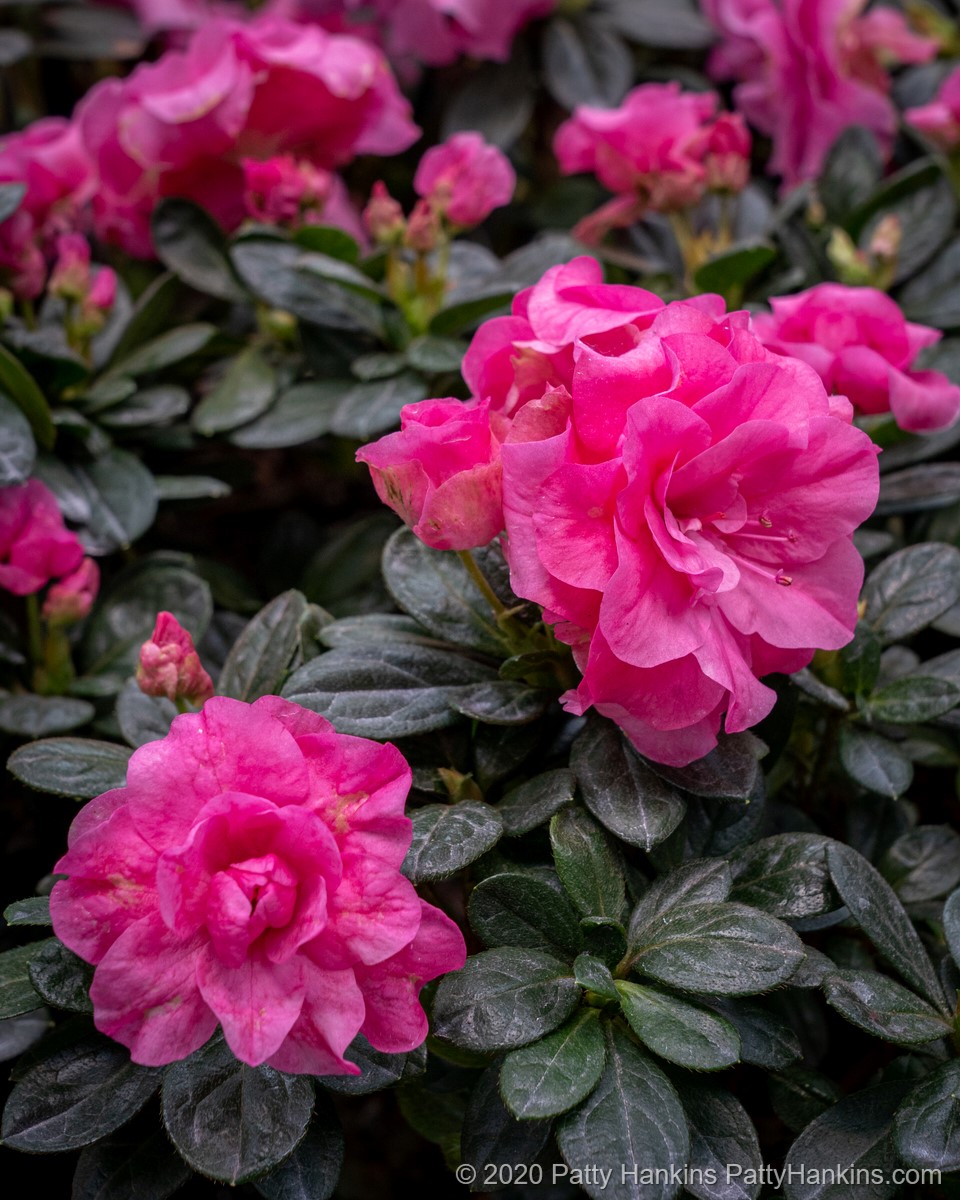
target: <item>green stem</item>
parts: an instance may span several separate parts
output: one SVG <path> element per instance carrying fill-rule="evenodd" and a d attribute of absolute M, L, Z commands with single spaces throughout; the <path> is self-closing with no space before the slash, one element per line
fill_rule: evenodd
<path fill-rule="evenodd" d="M 33 593 L 25 596 L 28 631 L 28 641 L 30 657 L 35 666 L 41 666 L 44 661 L 44 642 L 41 625 L 39 607 L 37 595 Z"/>
<path fill-rule="evenodd" d="M 493 590 L 469 549 L 457 552 L 468 573 L 496 615 L 498 622 L 509 618 L 509 611 Z"/>

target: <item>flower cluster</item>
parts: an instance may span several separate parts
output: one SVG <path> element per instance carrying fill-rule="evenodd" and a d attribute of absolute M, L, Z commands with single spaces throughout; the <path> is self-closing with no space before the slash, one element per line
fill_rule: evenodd
<path fill-rule="evenodd" d="M 262 18 L 247 25 L 218 19 L 200 29 L 183 52 L 172 50 L 155 63 L 142 64 L 125 80 L 109 79 L 94 87 L 77 108 L 76 120 L 97 174 L 98 186 L 92 207 L 99 236 L 139 256 L 151 255 L 150 216 L 163 196 L 182 196 L 201 204 L 227 228 L 235 228 L 246 214 L 244 161 L 292 154 L 318 168 L 330 171 L 360 153 L 393 154 L 409 146 L 419 133 L 380 52 L 365 42 L 275 18 Z M 335 209 L 323 218 L 336 219 Z"/>
<path fill-rule="evenodd" d="M 897 124 L 897 112 L 890 98 L 889 63 L 925 63 L 937 55 L 938 41 L 911 33 L 902 15 L 889 6 L 877 6 L 863 16 L 864 0 L 737 0 L 704 0 L 704 9 L 722 37 L 709 62 L 710 74 L 716 79 L 736 79 L 735 105 L 750 123 L 773 140 L 773 154 L 768 168 L 789 186 L 817 176 L 834 141 L 851 124 L 871 129 L 885 149 L 890 149 Z"/>
<path fill-rule="evenodd" d="M 828 394 L 816 372 L 803 362 L 766 351 L 744 313 L 727 314 L 719 297 L 667 304 L 639 288 L 603 285 L 596 261 L 584 257 L 548 272 L 540 283 L 517 298 L 512 316 L 489 321 L 476 336 L 463 364 L 473 401 L 431 401 L 405 414 L 403 430 L 358 453 L 372 468 L 378 492 L 431 546 L 466 550 L 502 530 L 515 593 L 540 605 L 559 639 L 571 645 L 583 682 L 562 698 L 572 713 L 594 707 L 620 724 L 641 751 L 659 761 L 682 765 L 710 751 L 722 723 L 729 733 L 750 727 L 769 712 L 775 696 L 758 678 L 773 671 L 794 672 L 809 661 L 815 648 L 837 649 L 851 638 L 863 568 L 850 536 L 875 505 L 878 483 L 875 447 L 851 422 L 851 404 Z"/>
<path fill-rule="evenodd" d="M 708 189 L 731 192 L 743 190 L 749 175 L 750 136 L 739 114 L 717 113 L 717 94 L 684 92 L 677 82 L 645 84 L 633 89 L 618 108 L 607 109 L 582 106 L 558 129 L 553 146 L 563 173 L 592 172 L 616 198 L 586 220 L 579 232 L 594 239 L 600 230 L 633 223 L 647 211 L 675 211 L 695 205 Z"/>
<path fill-rule="evenodd" d="M 32 299 L 40 295 L 46 279 L 48 258 L 54 250 L 58 236 L 74 231 L 81 224 L 83 207 L 95 190 L 91 169 L 76 127 L 61 118 L 46 118 L 35 123 L 23 132 L 0 138 L 0 183 L 21 183 L 25 188 L 23 200 L 13 215 L 0 223 L 0 282 L 21 297 Z"/>
<path fill-rule="evenodd" d="M 396 1054 L 420 1045 L 428 1026 L 417 996 L 424 982 L 464 964 L 464 939 L 450 918 L 421 900 L 399 869 L 411 841 L 411 823 L 403 814 L 411 771 L 395 747 L 337 734 L 325 719 L 272 695 L 251 704 L 224 698 L 210 699 L 200 713 L 178 716 L 166 737 L 139 748 L 130 759 L 126 787 L 103 794 L 84 808 L 72 824 L 67 852 L 54 869 L 69 876 L 52 889 L 51 912 L 57 937 L 96 967 L 91 993 L 96 1027 L 129 1047 L 134 1061 L 154 1066 L 184 1058 L 206 1042 L 219 1024 L 234 1055 L 250 1065 L 265 1063 L 291 1073 L 360 1074 L 344 1053 L 359 1032 L 378 1050 Z"/>
<path fill-rule="evenodd" d="M 84 557 L 83 547 L 75 534 L 67 530 L 55 498 L 46 486 L 37 479 L 32 479 L 23 484 L 0 489 L 0 588 L 19 596 L 29 595 L 38 591 L 51 581 L 76 572 Z"/>

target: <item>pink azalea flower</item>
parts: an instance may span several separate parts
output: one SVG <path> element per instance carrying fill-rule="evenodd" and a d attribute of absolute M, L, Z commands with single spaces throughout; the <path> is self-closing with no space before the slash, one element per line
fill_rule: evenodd
<path fill-rule="evenodd" d="M 744 313 L 728 314 L 716 295 L 668 304 L 638 288 L 604 285 L 597 262 L 585 257 L 551 270 L 515 302 L 513 316 L 491 320 L 478 332 L 464 361 L 464 375 L 478 400 L 434 402 L 429 458 L 452 473 L 444 481 L 449 489 L 499 452 L 506 553 L 516 594 L 539 604 L 559 639 L 570 644 L 584 679 L 561 699 L 571 713 L 593 707 L 622 726 L 642 754 L 680 766 L 709 752 L 722 724 L 729 733 L 749 728 L 770 712 L 775 696 L 759 679 L 772 671 L 793 672 L 810 661 L 814 648 L 837 649 L 852 637 L 863 567 L 850 535 L 874 508 L 879 488 L 875 446 L 851 422 L 851 404 L 829 395 L 812 367 L 763 348 Z M 362 460 L 409 469 L 415 454 L 396 454 L 403 433 L 363 449 Z M 414 472 L 385 498 L 400 512 L 405 502 L 416 515 L 427 491 Z M 442 454 L 468 421 L 473 445 L 485 447 L 462 462 Z M 494 444 L 489 455 L 477 425 L 487 410 Z M 491 491 L 481 506 L 493 520 L 497 501 Z"/>
<path fill-rule="evenodd" d="M 923 133 L 937 146 L 947 152 L 955 150 L 960 143 L 960 67 L 951 73 L 941 86 L 934 100 L 925 105 L 906 109 L 904 119 Z"/>
<path fill-rule="evenodd" d="M 960 413 L 960 389 L 937 370 L 912 370 L 912 364 L 921 350 L 939 341 L 943 334 L 933 328 L 908 322 L 896 302 L 879 290 L 824 283 L 796 295 L 771 299 L 773 313 L 756 315 L 753 328 L 768 349 L 803 360 L 816 370 L 828 391 L 845 395 L 860 412 L 870 414 L 891 412 L 900 428 L 912 432 L 928 432 L 949 427 Z"/>
<path fill-rule="evenodd" d="M 82 225 L 83 209 L 93 190 L 91 165 L 75 127 L 62 118 L 47 118 L 36 122 L 23 131 L 0 138 L 0 183 L 18 182 L 25 184 L 26 192 L 17 211 L 0 225 L 0 281 L 22 298 L 36 298 L 42 291 L 45 283 L 47 258 L 52 256 L 58 236 L 70 233 Z"/>
<path fill-rule="evenodd" d="M 360 1074 L 343 1055 L 358 1032 L 385 1053 L 408 1051 L 423 1042 L 428 1024 L 417 997 L 423 982 L 463 965 L 466 950 L 459 930 L 443 913 L 422 901 L 399 870 L 411 840 L 411 823 L 403 814 L 411 771 L 395 747 L 337 734 L 327 720 L 272 695 L 251 705 L 227 698 L 209 699 L 202 712 L 176 717 L 167 736 L 137 749 L 129 763 L 126 786 L 99 796 L 82 810 L 71 827 L 68 851 L 54 869 L 69 876 L 53 888 L 50 907 L 56 935 L 96 968 L 91 993 L 96 1027 L 128 1047 L 135 1062 L 157 1066 L 184 1058 L 206 1042 L 219 1024 L 236 1058 L 293 1073 Z"/>
<path fill-rule="evenodd" d="M 75 534 L 66 529 L 56 499 L 46 486 L 38 480 L 32 479 L 25 483 L 0 489 L 0 588 L 21 596 L 35 593 L 51 580 L 72 572 L 79 566 L 84 556 L 82 546 Z"/>
<path fill-rule="evenodd" d="M 430 201 L 433 207 L 453 225 L 467 228 L 480 224 L 494 209 L 510 203 L 516 184 L 516 175 L 508 159 L 498 148 L 487 143 L 479 133 L 466 132 L 455 134 L 442 144 L 430 148 L 421 159 L 414 178 L 414 188 L 418 195 Z"/>
<path fill-rule="evenodd" d="M 85 557 L 79 567 L 53 584 L 48 591 L 42 609 L 42 615 L 48 623 L 61 625 L 72 624 L 84 619 L 92 608 L 100 588 L 100 572 L 96 562 L 91 558 Z"/>
<path fill-rule="evenodd" d="M 770 173 L 782 175 L 786 187 L 818 176 L 831 146 L 847 127 L 858 124 L 870 129 L 889 152 L 898 121 L 890 97 L 889 63 L 925 63 L 937 55 L 937 40 L 911 34 L 901 14 L 881 7 L 862 17 L 863 0 L 705 0 L 705 11 L 723 39 L 711 56 L 709 67 L 713 78 L 739 80 L 734 92 L 735 104 L 751 124 L 774 140 Z"/>
<path fill-rule="evenodd" d="M 165 611 L 158 614 L 151 638 L 141 646 L 136 678 L 141 691 L 148 695 L 163 696 L 173 701 L 183 698 L 198 707 L 213 695 L 214 689 L 210 676 L 202 666 L 191 636 L 171 613 Z"/>
<path fill-rule="evenodd" d="M 245 216 L 243 160 L 291 154 L 327 171 L 362 153 L 393 154 L 407 147 L 419 133 L 381 53 L 367 43 L 276 18 L 262 17 L 245 24 L 222 20 L 209 21 L 194 35 L 185 51 L 169 51 L 154 63 L 141 64 L 126 80 L 107 79 L 95 86 L 78 106 L 77 118 L 85 144 L 98 169 L 100 185 L 93 207 L 99 235 L 144 258 L 152 253 L 148 219 L 163 196 L 183 196 L 205 206 L 225 228 L 234 229 Z"/>
<path fill-rule="evenodd" d="M 405 406 L 401 418 L 401 430 L 359 450 L 356 459 L 369 465 L 377 493 L 413 530 L 420 539 L 435 549 L 463 550 L 485 545 L 504 528 L 500 491 L 499 444 L 491 433 L 487 403 L 471 406 L 454 399 L 436 399 Z"/>

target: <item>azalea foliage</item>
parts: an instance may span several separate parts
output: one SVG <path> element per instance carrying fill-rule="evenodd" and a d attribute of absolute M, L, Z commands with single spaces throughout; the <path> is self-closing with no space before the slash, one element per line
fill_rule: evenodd
<path fill-rule="evenodd" d="M 254 12 L 232 0 L 134 0 L 112 6 L 35 4 L 0 8 L 0 630 L 0 737 L 5 755 L 5 924 L 0 952 L 0 1058 L 9 1065 L 1 1140 L 75 1200 L 239 1195 L 279 1200 L 434 1192 L 661 1200 L 873 1200 L 960 1196 L 960 830 L 960 462 L 960 13 L 947 1 L 868 5 L 837 0 L 269 0 Z"/>

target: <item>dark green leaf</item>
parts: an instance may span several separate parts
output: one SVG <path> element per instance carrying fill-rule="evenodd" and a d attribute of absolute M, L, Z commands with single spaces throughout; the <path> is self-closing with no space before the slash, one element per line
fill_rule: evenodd
<path fill-rule="evenodd" d="M 789 1024 L 760 1003 L 735 999 L 719 1000 L 710 1000 L 710 1006 L 732 1024 L 739 1034 L 741 1046 L 740 1058 L 744 1062 L 770 1069 L 782 1069 L 802 1057 L 801 1046 L 796 1034 Z"/>
<path fill-rule="evenodd" d="M 716 748 L 707 755 L 685 767 L 677 768 L 651 763 L 657 773 L 683 790 L 702 797 L 749 801 L 753 795 L 759 774 L 759 760 L 766 752 L 766 746 L 755 736 L 749 732 L 721 737 Z"/>
<path fill-rule="evenodd" d="M 843 1092 L 835 1083 L 822 1073 L 800 1066 L 794 1066 L 771 1076 L 769 1084 L 771 1100 L 774 1110 L 787 1127 L 796 1133 L 802 1130 L 841 1098 Z"/>
<path fill-rule="evenodd" d="M 710 905 L 688 905 L 669 911 L 633 951 L 633 962 L 637 970 L 673 987 L 692 992 L 710 992 L 720 995 L 746 995 L 765 991 L 787 980 L 803 959 L 802 943 L 788 926 L 770 916 L 741 904 L 726 902 Z"/>
<path fill-rule="evenodd" d="M 347 394 L 352 385 L 349 381 L 332 379 L 298 384 L 284 391 L 268 411 L 249 424 L 232 432 L 229 439 L 233 444 L 246 449 L 273 449 L 304 444 L 329 432 L 333 415 L 343 396 Z"/>
<path fill-rule="evenodd" d="M 642 896 L 631 916 L 629 928 L 630 945 L 639 945 L 649 932 L 658 928 L 664 915 L 677 908 L 694 904 L 706 904 L 726 900 L 731 890 L 732 878 L 728 863 L 717 859 L 692 860 L 655 881 Z"/>
<path fill-rule="evenodd" d="M 113 406 L 100 416 L 100 424 L 110 429 L 140 429 L 166 426 L 190 410 L 190 394 L 184 388 L 174 385 L 160 384 L 137 391 L 131 398 Z"/>
<path fill-rule="evenodd" d="M 190 1168 L 173 1149 L 162 1130 L 157 1130 L 145 1142 L 139 1130 L 125 1130 L 84 1149 L 81 1153 L 73 1181 L 72 1200 L 166 1200 L 182 1187 L 192 1175 Z"/>
<path fill-rule="evenodd" d="M 687 1117 L 690 1135 L 690 1154 L 686 1176 L 685 1189 L 698 1200 L 754 1200 L 760 1191 L 763 1165 L 757 1134 L 749 1115 L 737 1099 L 728 1092 L 696 1083 L 684 1081 L 677 1090 Z"/>
<path fill-rule="evenodd" d="M 694 1070 L 720 1070 L 739 1061 L 740 1039 L 734 1026 L 713 1012 L 656 988 L 618 980 L 616 986 L 620 995 L 622 1011 L 632 1029 L 648 1048 L 666 1060 Z"/>
<path fill-rule="evenodd" d="M 17 736 L 35 738 L 68 731 L 89 722 L 94 716 L 94 707 L 86 701 L 62 696 L 16 695 L 0 699 L 0 730 Z"/>
<path fill-rule="evenodd" d="M 537 90 L 537 83 L 521 40 L 516 39 L 509 63 L 484 63 L 467 77 L 467 81 L 455 94 L 446 109 L 442 125 L 442 137 L 447 138 L 455 132 L 466 130 L 481 132 L 488 142 L 507 149 L 525 130 L 533 112 Z"/>
<path fill-rule="evenodd" d="M 0 344 L 0 389 L 22 412 L 27 419 L 38 443 L 46 450 L 52 449 L 56 436 L 56 431 L 52 421 L 48 403 L 36 382 L 19 361 L 4 347 Z"/>
<path fill-rule="evenodd" d="M 879 639 L 867 623 L 863 621 L 858 621 L 853 640 L 840 650 L 839 659 L 844 688 L 848 693 L 856 696 L 869 695 L 875 686 L 880 667 L 881 649 Z"/>
<path fill-rule="evenodd" d="M 501 818 L 504 831 L 508 836 L 519 837 L 549 820 L 558 810 L 573 800 L 576 779 L 570 770 L 562 768 L 538 775 L 510 791 L 495 807 Z"/>
<path fill-rule="evenodd" d="M 876 516 L 927 511 L 940 508 L 946 508 L 960 499 L 960 463 L 939 463 L 914 466 L 882 476 Z"/>
<path fill-rule="evenodd" d="M 196 323 L 178 326 L 163 333 L 135 349 L 111 366 L 111 374 L 132 377 L 153 373 L 183 361 L 205 348 L 217 333 L 216 327 L 210 324 Z"/>
<path fill-rule="evenodd" d="M 274 599 L 252 618 L 237 640 L 226 659 L 218 684 L 219 694 L 250 702 L 266 695 L 279 692 L 299 645 L 300 623 L 306 610 L 306 600 L 300 592 L 291 589 Z"/>
<path fill-rule="evenodd" d="M 89 991 L 93 978 L 94 968 L 76 955 L 56 939 L 48 939 L 29 962 L 29 976 L 35 990 L 48 1004 L 67 1011 L 92 1012 L 93 1006 L 89 998 Z"/>
<path fill-rule="evenodd" d="M 529 1164 L 536 1161 L 549 1136 L 552 1123 L 549 1119 L 520 1121 L 514 1118 L 503 1102 L 498 1089 L 498 1067 L 492 1066 L 482 1074 L 463 1114 L 460 1157 L 464 1163 L 474 1167 L 477 1175 L 469 1190 L 488 1192 L 502 1186 L 498 1170 L 502 1164 L 509 1170 L 512 1164 Z M 497 1167 L 497 1178 L 490 1180 L 490 1171 Z M 510 1182 L 508 1174 L 503 1183 Z"/>
<path fill-rule="evenodd" d="M 162 1109 L 165 1128 L 177 1149 L 194 1169 L 212 1178 L 232 1184 L 244 1182 L 272 1169 L 291 1153 L 303 1136 L 313 1109 L 314 1092 L 312 1078 L 285 1074 L 264 1065 L 253 1068 L 237 1061 L 223 1042 L 216 1038 L 187 1059 L 173 1064 L 165 1073 L 162 1094 Z"/>
<path fill-rule="evenodd" d="M 514 294 L 514 288 L 508 284 L 495 281 L 479 286 L 469 295 L 459 294 L 458 298 L 440 310 L 430 323 L 430 332 L 435 335 L 446 336 L 456 335 L 500 311 L 507 309 Z"/>
<path fill-rule="evenodd" d="M 669 836 L 683 818 L 686 806 L 679 794 L 652 771 L 627 742 L 617 727 L 610 720 L 591 720 L 572 748 L 570 765 L 575 774 L 586 806 L 602 825 L 621 840 L 648 851 Z"/>
<path fill-rule="evenodd" d="M 407 1053 L 390 1054 L 375 1050 L 363 1036 L 358 1034 L 343 1056 L 361 1068 L 361 1076 L 338 1075 L 322 1077 L 322 1083 L 327 1090 L 347 1095 L 364 1095 L 382 1090 L 421 1075 L 425 1069 L 427 1057 L 425 1044 Z"/>
<path fill-rule="evenodd" d="M 299 245 L 309 250 L 353 264 L 359 260 L 359 247 L 355 239 L 343 230 L 334 226 L 308 225 L 300 228 L 293 234 L 293 240 Z"/>
<path fill-rule="evenodd" d="M 118 697 L 116 711 L 116 718 L 122 734 L 132 747 L 136 748 L 149 742 L 161 739 L 167 735 L 171 724 L 178 711 L 174 703 L 165 697 L 148 696 L 142 692 L 135 679 L 131 679 L 125 684 Z"/>
<path fill-rule="evenodd" d="M 229 261 L 226 240 L 220 227 L 206 211 L 186 199 L 163 198 L 154 210 L 151 223 L 154 249 L 161 262 L 188 284 L 203 293 L 226 300 L 243 300 L 248 297 L 233 273 Z"/>
<path fill-rule="evenodd" d="M 960 685 L 949 680 L 913 675 L 886 684 L 874 692 L 864 706 L 864 710 L 868 716 L 880 722 L 910 724 L 928 721 L 949 711 L 960 702 Z"/>
<path fill-rule="evenodd" d="M 706 49 L 714 39 L 714 31 L 694 5 L 687 0 L 645 0 L 639 5 L 633 0 L 603 0 L 602 10 L 610 22 L 621 34 L 645 46 L 668 49 L 691 50 Z"/>
<path fill-rule="evenodd" d="M 360 440 L 367 440 L 399 426 L 401 410 L 407 405 L 423 400 L 427 395 L 427 390 L 420 376 L 405 371 L 386 379 L 352 384 L 341 396 L 330 417 L 330 431 L 338 436 Z"/>
<path fill-rule="evenodd" d="M 82 531 L 82 539 L 89 552 L 97 555 L 106 554 L 128 547 L 153 524 L 157 508 L 156 488 L 151 474 L 138 458 L 126 451 L 111 449 L 87 465 L 74 467 L 74 475 L 89 507 L 89 516 Z"/>
<path fill-rule="evenodd" d="M 318 1096 L 318 1111 L 309 1124 L 305 1135 L 290 1155 L 267 1175 L 257 1180 L 255 1184 L 257 1191 L 268 1200 L 329 1200 L 337 1185 L 344 1154 L 344 1141 L 333 1106 L 328 1101 Z"/>
<path fill-rule="evenodd" d="M 923 629 L 960 599 L 960 549 L 941 543 L 929 542 L 905 547 L 886 558 L 868 577 L 863 592 L 867 620 L 885 644 L 901 640 Z"/>
<path fill-rule="evenodd" d="M 504 1060 L 500 1076 L 500 1092 L 507 1107 L 516 1117 L 526 1119 L 550 1117 L 568 1111 L 587 1097 L 600 1079 L 606 1060 L 604 1037 L 597 1009 L 582 1008 L 564 1025 L 539 1041 L 511 1053 Z"/>
<path fill-rule="evenodd" d="M 861 126 L 849 126 L 833 143 L 817 185 L 817 191 L 830 223 L 842 225 L 853 212 L 867 201 L 881 178 L 884 160 L 879 144 L 871 131 Z"/>
<path fill-rule="evenodd" d="M 960 1062 L 954 1060 L 940 1065 L 908 1094 L 897 1111 L 894 1123 L 894 1134 L 897 1150 L 906 1163 L 915 1168 L 952 1172 L 960 1168 Z"/>
<path fill-rule="evenodd" d="M 791 1147 L 785 1165 L 793 1177 L 786 1181 L 784 1192 L 787 1200 L 885 1200 L 897 1191 L 899 1185 L 893 1181 L 893 1170 L 897 1161 L 891 1131 L 894 1113 L 908 1086 L 900 1082 L 890 1082 L 847 1096 L 811 1123 Z M 838 1167 L 852 1169 L 845 1178 L 838 1176 Z"/>
<path fill-rule="evenodd" d="M 19 182 L 6 182 L 0 185 L 0 223 L 5 221 L 16 212 L 23 200 L 26 190 L 26 184 Z"/>
<path fill-rule="evenodd" d="M 786 833 L 763 839 L 734 854 L 729 861 L 734 882 L 731 898 L 769 913 L 781 919 L 795 919 L 821 915 L 839 906 L 831 884 L 826 861 L 827 839 L 818 835 L 803 833 Z"/>
<path fill-rule="evenodd" d="M 608 967 L 598 958 L 588 953 L 578 955 L 574 962 L 574 973 L 578 984 L 586 990 L 594 993 L 608 1000 L 619 1003 L 619 994 L 616 990 L 615 981 Z"/>
<path fill-rule="evenodd" d="M 183 567 L 156 559 L 147 559 L 130 573 L 126 573 L 101 598 L 87 625 L 82 646 L 82 662 L 88 673 L 99 674 L 108 671 L 126 677 L 134 672 L 142 643 L 150 638 L 159 611 L 170 611 L 191 634 L 196 645 L 204 634 L 211 618 L 213 605 L 209 586 L 199 577 Z"/>
<path fill-rule="evenodd" d="M 3 1114 L 2 1135 L 5 1144 L 16 1149 L 37 1153 L 51 1153 L 81 1148 L 111 1133 L 133 1117 L 157 1089 L 162 1071 L 131 1063 L 128 1049 L 97 1034 L 92 1034 L 80 1041 L 54 1051 L 28 1070 L 13 1089 Z"/>
<path fill-rule="evenodd" d="M 556 16 L 546 27 L 542 45 L 544 80 L 550 93 L 559 104 L 569 109 L 582 105 L 608 107 L 619 103 L 632 82 L 632 60 L 626 47 L 616 33 L 602 22 L 583 17 L 575 21 Z"/>
<path fill-rule="evenodd" d="M 471 893 L 468 909 L 470 928 L 490 947 L 508 945 L 541 949 L 563 958 L 574 958 L 583 945 L 578 915 L 563 892 L 545 880 L 529 874 L 506 872 L 486 877 Z"/>
<path fill-rule="evenodd" d="M 839 970 L 826 976 L 823 986 L 827 1002 L 850 1022 L 876 1037 L 901 1045 L 918 1045 L 949 1035 L 951 1027 L 932 1007 L 897 982 L 875 972 L 851 970 Z"/>
<path fill-rule="evenodd" d="M 899 798 L 909 787 L 913 777 L 913 766 L 891 740 L 871 732 L 845 726 L 841 729 L 840 742 L 840 759 L 844 768 L 855 781 L 872 792 L 894 799 Z"/>
<path fill-rule="evenodd" d="M 205 499 L 220 499 L 230 494 L 232 489 L 229 484 L 213 476 L 197 475 L 159 475 L 153 477 L 159 502 Z"/>
<path fill-rule="evenodd" d="M 192 427 L 199 433 L 207 436 L 235 429 L 261 416 L 270 406 L 276 393 L 276 377 L 274 371 L 256 347 L 248 347 L 235 358 L 217 385 L 195 408 L 191 417 Z"/>
<path fill-rule="evenodd" d="M 727 296 L 734 294 L 768 266 L 777 256 L 777 249 L 767 241 L 741 242 L 708 260 L 695 274 L 695 281 L 698 291 L 715 292 Z"/>
<path fill-rule="evenodd" d="M 334 259 L 325 259 L 295 244 L 272 237 L 249 237 L 236 242 L 231 251 L 232 263 L 244 283 L 255 293 L 272 306 L 290 313 L 302 320 L 331 329 L 369 332 L 379 337 L 382 333 L 381 317 L 377 303 L 340 282 L 313 269 L 318 260 L 345 266 Z"/>
<path fill-rule="evenodd" d="M 505 653 L 506 644 L 488 602 L 456 555 L 431 549 L 404 527 L 396 531 L 386 544 L 383 554 L 383 575 L 388 588 L 398 605 L 438 638 L 501 657 Z"/>
<path fill-rule="evenodd" d="M 5 1062 L 17 1057 L 35 1045 L 50 1029 L 52 1025 L 49 1012 L 46 1008 L 41 1008 L 9 1018 L 0 1019 L 0 1062 Z"/>
<path fill-rule="evenodd" d="M 563 809 L 550 820 L 550 835 L 553 855 L 557 871 L 566 891 L 581 914 L 586 917 L 599 917 L 620 921 L 624 915 L 625 885 L 622 861 L 618 850 L 610 837 L 586 812 L 572 806 Z"/>
<path fill-rule="evenodd" d="M 467 800 L 455 805 L 428 805 L 413 811 L 413 840 L 402 867 L 403 872 L 416 884 L 448 877 L 477 859 L 496 844 L 502 834 L 502 825 L 493 807 L 479 800 Z"/>
<path fill-rule="evenodd" d="M 327 652 L 295 671 L 284 685 L 283 696 L 325 716 L 343 733 L 384 739 L 431 731 L 454 723 L 459 718 L 452 706 L 453 699 L 472 684 L 495 678 L 493 670 L 475 661 L 456 654 L 420 646 L 402 644 L 378 648 L 353 646 Z"/>
<path fill-rule="evenodd" d="M 528 687 L 505 679 L 482 683 L 451 696 L 451 703 L 456 712 L 471 719 L 497 726 L 511 726 L 527 724 L 543 714 L 553 697 L 549 691 Z"/>
<path fill-rule="evenodd" d="M 4 1020 L 34 1011 L 41 1006 L 41 999 L 32 984 L 29 975 L 29 964 L 33 959 L 52 939 L 40 941 L 0 953 L 0 1019 Z"/>
<path fill-rule="evenodd" d="M 851 914 L 888 962 L 904 980 L 940 1009 L 945 1002 L 927 952 L 895 893 L 875 868 L 851 847 L 834 842 L 828 849 L 828 863 L 835 886 Z"/>
<path fill-rule="evenodd" d="M 7 906 L 3 913 L 4 920 L 8 926 L 47 926 L 51 925 L 49 896 L 33 896 L 13 903 Z"/>
<path fill-rule="evenodd" d="M 462 359 L 466 347 L 460 340 L 436 337 L 427 335 L 413 340 L 406 349 L 406 358 L 410 366 L 428 375 L 447 373 L 459 373 Z"/>
<path fill-rule="evenodd" d="M 32 471 L 36 455 L 36 446 L 29 422 L 20 408 L 0 392 L 0 431 L 2 435 L 0 442 L 0 487 L 6 487 L 22 483 L 28 478 Z"/>
<path fill-rule="evenodd" d="M 671 1171 L 683 1169 L 689 1157 L 689 1138 L 686 1118 L 676 1093 L 666 1076 L 624 1033 L 611 1026 L 608 1032 L 608 1058 L 601 1080 L 588 1099 L 557 1125 L 557 1144 L 569 1169 L 580 1171 L 584 1189 L 594 1200 L 670 1200 L 676 1193 L 676 1184 L 670 1182 Z M 642 1183 L 641 1169 L 658 1182 Z M 636 1175 L 630 1175 L 635 1165 L 639 1168 Z M 608 1176 L 600 1176 L 599 1171 L 610 1171 Z"/>
<path fill-rule="evenodd" d="M 904 904 L 918 903 L 940 897 L 952 891 L 960 882 L 960 836 L 948 825 L 936 826 L 919 826 L 900 836 L 888 849 L 881 863 L 881 871 L 891 884 Z"/>
<path fill-rule="evenodd" d="M 462 969 L 443 978 L 437 990 L 433 1010 L 433 1034 L 466 1049 L 481 1051 L 515 1048 L 537 1040 L 561 1025 L 578 1005 L 580 990 L 567 967 L 553 957 L 541 951 L 504 947 L 483 952 L 470 958 Z"/>
<path fill-rule="evenodd" d="M 960 964 L 960 888 L 952 893 L 944 905 L 943 916 L 944 933 L 950 953 L 955 963 Z"/>
<path fill-rule="evenodd" d="M 20 781 L 35 789 L 59 795 L 89 799 L 109 790 L 125 786 L 127 765 L 131 752 L 129 748 L 93 739 L 64 737 L 41 740 L 22 747 L 14 752 L 8 761 L 8 768 Z"/>
<path fill-rule="evenodd" d="M 937 163 L 921 160 L 911 164 L 901 172 L 886 181 L 878 196 L 863 211 L 875 210 L 859 235 L 860 246 L 868 246 L 879 222 L 890 214 L 899 220 L 902 233 L 893 282 L 900 283 L 909 279 L 929 262 L 951 235 L 956 215 L 956 204 L 951 183 L 941 172 Z M 862 224 L 860 213 L 856 225 Z"/>

